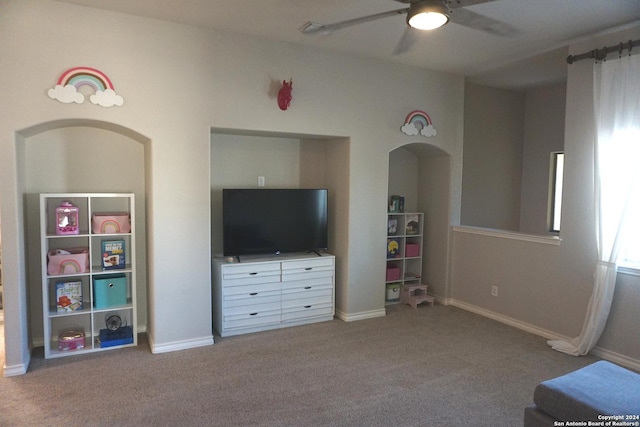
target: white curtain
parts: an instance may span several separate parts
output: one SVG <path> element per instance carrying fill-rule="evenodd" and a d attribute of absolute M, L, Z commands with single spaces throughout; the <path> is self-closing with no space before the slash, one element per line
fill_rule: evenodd
<path fill-rule="evenodd" d="M 631 221 L 638 221 L 637 213 L 640 190 L 640 54 L 594 64 L 595 153 L 595 192 L 596 232 L 598 255 L 594 276 L 594 285 L 583 326 L 579 336 L 569 341 L 552 340 L 548 342 L 554 349 L 572 355 L 586 355 L 597 343 L 606 325 L 614 292 L 619 256 L 631 231 L 635 226 Z M 635 211 L 636 215 L 629 214 Z"/>

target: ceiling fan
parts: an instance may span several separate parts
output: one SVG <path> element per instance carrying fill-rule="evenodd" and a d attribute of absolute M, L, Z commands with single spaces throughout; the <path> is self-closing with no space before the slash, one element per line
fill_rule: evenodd
<path fill-rule="evenodd" d="M 399 43 L 393 53 L 400 54 L 408 51 L 417 39 L 417 30 L 432 30 L 451 22 L 498 36 L 513 36 L 519 33 L 517 29 L 508 24 L 478 13 L 465 9 L 466 7 L 489 2 L 497 0 L 394 0 L 400 3 L 408 4 L 409 7 L 402 8 L 360 17 L 329 24 L 321 24 L 311 21 L 304 24 L 299 30 L 305 34 L 318 34 L 327 35 L 341 29 L 396 15 L 406 14 L 407 27 Z"/>

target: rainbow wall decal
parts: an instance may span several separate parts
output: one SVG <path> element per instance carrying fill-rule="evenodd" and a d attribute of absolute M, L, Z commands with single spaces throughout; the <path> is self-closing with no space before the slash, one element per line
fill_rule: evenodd
<path fill-rule="evenodd" d="M 420 110 L 415 110 L 408 114 L 402 127 L 401 126 L 401 131 L 406 134 L 412 136 L 421 135 L 427 137 L 431 137 L 437 135 L 437 130 L 433 127 L 431 119 L 428 114 Z"/>
<path fill-rule="evenodd" d="M 94 91 L 110 89 L 114 90 L 113 84 L 107 76 L 102 72 L 94 68 L 86 67 L 76 67 L 68 70 L 61 75 L 57 81 L 57 85 L 64 86 L 71 84 L 77 89 L 84 85 L 92 87 Z"/>
<path fill-rule="evenodd" d="M 106 74 L 94 68 L 88 67 L 74 67 L 62 73 L 59 77 L 54 88 L 48 90 L 48 94 L 50 98 L 55 99 L 63 103 L 76 103 L 80 104 L 84 102 L 86 96 L 80 91 L 83 87 L 87 87 L 94 92 L 90 97 L 90 101 L 94 104 L 100 105 L 104 107 L 119 106 L 123 105 L 123 98 L 115 93 L 114 87 L 111 81 Z"/>

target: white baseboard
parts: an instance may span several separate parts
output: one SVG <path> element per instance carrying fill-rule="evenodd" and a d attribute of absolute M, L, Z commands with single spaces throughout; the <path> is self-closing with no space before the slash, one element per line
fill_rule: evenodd
<path fill-rule="evenodd" d="M 345 313 L 339 310 L 336 310 L 336 317 L 346 322 L 356 321 L 361 320 L 373 318 L 386 316 L 386 309 L 381 309 L 379 310 L 373 310 L 369 311 L 350 314 L 349 313 Z"/>
<path fill-rule="evenodd" d="M 640 361 L 618 353 L 595 346 L 591 351 L 590 354 L 617 364 L 619 365 L 635 371 L 640 372 Z"/>
<path fill-rule="evenodd" d="M 508 325 L 547 339 L 558 340 L 568 340 L 572 338 L 563 336 L 556 333 L 521 321 L 483 308 L 454 299 L 449 299 L 448 304 L 492 319 Z"/>
<path fill-rule="evenodd" d="M 17 376 L 26 374 L 30 363 L 30 355 L 28 360 L 24 363 L 7 366 L 6 363 L 3 367 L 3 376 L 6 377 Z"/>
<path fill-rule="evenodd" d="M 501 314 L 454 299 L 440 299 L 438 302 L 445 305 L 451 305 L 492 319 L 508 325 L 547 339 L 569 341 L 573 338 L 560 335 L 556 333 L 509 317 Z M 640 360 L 634 359 L 606 349 L 596 347 L 591 350 L 590 354 L 600 358 L 617 364 L 624 367 L 640 372 Z"/>
<path fill-rule="evenodd" d="M 170 342 L 171 343 L 155 344 L 151 335 L 147 334 L 149 344 L 152 354 L 158 354 L 189 349 L 206 346 L 213 345 L 214 341 L 213 335 L 206 337 L 198 338 L 194 339 Z"/>

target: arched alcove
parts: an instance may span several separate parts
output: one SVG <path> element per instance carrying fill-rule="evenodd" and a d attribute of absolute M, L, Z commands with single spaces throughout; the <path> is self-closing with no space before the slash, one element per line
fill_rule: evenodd
<path fill-rule="evenodd" d="M 405 211 L 424 212 L 422 279 L 429 287 L 428 292 L 442 301 L 450 297 L 448 268 L 449 262 L 449 240 L 451 201 L 451 156 L 441 149 L 428 143 L 414 142 L 396 148 L 389 153 L 388 195 L 397 194 L 405 196 Z"/>
<path fill-rule="evenodd" d="M 147 321 L 146 250 L 146 210 L 145 201 L 148 190 L 150 139 L 139 133 L 123 126 L 103 121 L 80 119 L 65 119 L 38 124 L 18 131 L 15 135 L 19 223 L 14 225 L 18 233 L 18 280 L 12 284 L 20 289 L 10 293 L 11 301 L 5 301 L 16 308 L 6 313 L 6 322 L 19 326 L 16 334 L 6 334 L 5 348 L 31 349 L 43 344 L 40 276 L 39 211 L 39 193 L 52 192 L 126 192 L 136 194 L 138 310 L 139 330 L 144 330 Z M 27 354 L 21 358 L 28 361 Z"/>

